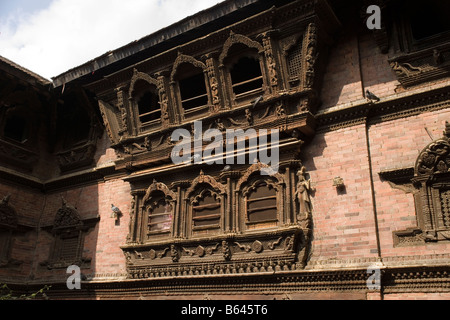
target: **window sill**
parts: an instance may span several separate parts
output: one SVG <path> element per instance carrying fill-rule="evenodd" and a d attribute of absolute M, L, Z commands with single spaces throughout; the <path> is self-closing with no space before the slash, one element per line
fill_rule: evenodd
<path fill-rule="evenodd" d="M 220 225 L 217 224 L 217 225 L 198 226 L 194 226 L 192 230 L 195 231 L 200 231 L 216 229 L 220 229 Z"/>

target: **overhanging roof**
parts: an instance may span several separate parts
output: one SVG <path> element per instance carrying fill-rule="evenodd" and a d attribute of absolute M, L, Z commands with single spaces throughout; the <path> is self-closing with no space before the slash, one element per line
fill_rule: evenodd
<path fill-rule="evenodd" d="M 69 70 L 53 78 L 52 77 L 54 88 L 62 86 L 73 81 L 90 82 L 98 80 L 104 76 L 136 63 L 154 55 L 196 38 L 206 35 L 212 31 L 240 20 L 276 5 L 277 6 L 292 0 L 226 0 L 208 9 L 202 11 L 138 40 L 132 42 L 115 50 L 106 53 L 75 68 Z"/>

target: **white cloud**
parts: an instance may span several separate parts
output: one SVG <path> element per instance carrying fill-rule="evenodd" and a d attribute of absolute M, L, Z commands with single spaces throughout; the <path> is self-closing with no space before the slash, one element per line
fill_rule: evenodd
<path fill-rule="evenodd" d="M 51 78 L 97 57 L 108 51 L 113 50 L 152 33 L 195 13 L 214 5 L 223 0 L 76 0 L 55 0 L 48 8 L 40 11 L 33 15 L 17 15 L 11 16 L 4 22 L 0 22 L 0 54 L 13 61 L 47 78 Z"/>

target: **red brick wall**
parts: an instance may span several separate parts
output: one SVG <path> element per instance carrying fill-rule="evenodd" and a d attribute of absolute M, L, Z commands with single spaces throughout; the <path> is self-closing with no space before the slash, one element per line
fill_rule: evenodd
<path fill-rule="evenodd" d="M 407 256 L 410 264 L 421 260 L 427 260 L 428 264 L 443 254 L 450 258 L 450 243 L 436 243 L 394 248 L 392 232 L 403 230 L 417 226 L 415 208 L 413 195 L 402 190 L 392 188 L 387 181 L 381 181 L 378 173 L 384 170 L 408 167 L 414 167 L 418 154 L 432 141 L 425 129 L 426 127 L 435 139 L 442 137 L 445 121 L 450 119 L 450 109 L 433 112 L 429 112 L 406 118 L 385 122 L 371 126 L 369 131 L 372 159 L 374 184 L 376 195 L 376 203 L 380 234 L 381 252 L 386 259 L 386 263 L 398 263 L 402 261 L 399 256 Z"/>
<path fill-rule="evenodd" d="M 18 222 L 22 225 L 26 225 L 27 227 L 19 229 L 13 233 L 13 239 L 11 245 L 11 259 L 20 261 L 20 265 L 10 268 L 0 268 L 0 277 L 10 279 L 11 281 L 20 280 L 30 275 L 33 262 L 36 239 L 36 229 L 32 226 L 35 226 L 39 220 L 40 213 L 44 205 L 44 199 L 39 191 L 2 183 L 0 186 L 0 197 L 2 198 L 8 194 L 12 194 L 8 202 L 15 210 L 19 218 Z"/>
<path fill-rule="evenodd" d="M 384 300 L 449 300 L 450 298 L 450 293 L 400 293 L 398 294 L 385 294 L 383 297 Z"/>
<path fill-rule="evenodd" d="M 350 263 L 360 264 L 357 259 L 368 259 L 367 262 L 375 261 L 377 254 L 373 209 L 369 176 L 369 167 L 364 124 L 353 127 L 317 135 L 309 145 L 303 149 L 303 161 L 310 175 L 315 191 L 312 198 L 313 206 L 313 235 L 311 263 L 314 267 L 316 263 L 346 266 Z M 345 191 L 338 191 L 333 185 L 333 178 L 340 176 L 344 179 Z"/>
<path fill-rule="evenodd" d="M 131 203 L 130 189 L 129 184 L 120 180 L 111 180 L 99 185 L 98 191 L 99 195 L 98 202 L 98 208 L 101 218 L 98 228 L 98 239 L 90 238 L 91 243 L 96 241 L 95 256 L 93 263 L 94 267 L 92 271 L 96 274 L 112 276 L 125 273 L 125 258 L 120 247 L 125 244 L 128 231 Z M 111 218 L 111 203 L 120 208 L 123 214 L 120 220 L 120 225 L 116 225 L 115 219 Z"/>

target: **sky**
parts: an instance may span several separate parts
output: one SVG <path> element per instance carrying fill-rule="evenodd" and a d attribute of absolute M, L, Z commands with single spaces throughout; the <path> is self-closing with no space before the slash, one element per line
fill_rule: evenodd
<path fill-rule="evenodd" d="M 0 0 L 0 55 L 48 79 L 57 76 L 66 71 L 83 64 L 109 51 L 116 49 L 150 34 L 193 14 L 213 6 L 224 0 Z"/>

